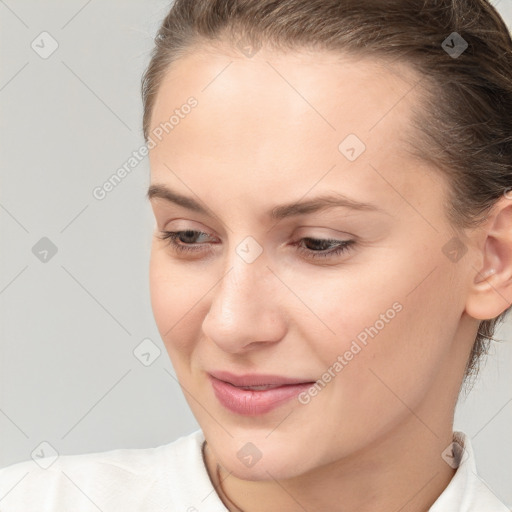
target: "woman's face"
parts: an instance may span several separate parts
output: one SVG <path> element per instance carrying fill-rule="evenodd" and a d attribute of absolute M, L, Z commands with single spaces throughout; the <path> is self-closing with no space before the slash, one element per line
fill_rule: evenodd
<path fill-rule="evenodd" d="M 199 50 L 175 62 L 158 91 L 150 129 L 154 145 L 150 152 L 151 185 L 160 187 L 150 198 L 156 221 L 150 265 L 151 298 L 155 319 L 186 398 L 215 455 L 224 467 L 243 479 L 288 478 L 358 452 L 403 427 L 429 437 L 449 421 L 476 325 L 464 312 L 470 261 L 451 252 L 453 233 L 444 214 L 448 188 L 440 175 L 408 154 L 404 138 L 411 135 L 410 108 L 417 103 L 417 77 L 406 68 L 386 67 L 380 60 L 343 58 L 323 53 L 276 54 L 262 48 L 253 55 L 246 48 L 244 53 Z M 219 399 L 209 374 L 224 371 L 237 375 L 262 374 L 318 383 L 271 392 L 232 390 L 236 398 Z M 189 250 L 180 252 L 157 234 L 166 231 L 187 231 L 174 241 Z M 164 188 L 188 199 L 188 206 L 165 198 Z M 293 396 L 280 402 L 271 402 L 287 389 Z M 190 206 L 199 203 L 202 212 Z"/>

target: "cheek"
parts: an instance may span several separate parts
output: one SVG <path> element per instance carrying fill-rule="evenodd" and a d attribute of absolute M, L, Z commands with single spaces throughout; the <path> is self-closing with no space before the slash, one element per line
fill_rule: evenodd
<path fill-rule="evenodd" d="M 397 256 L 393 267 L 387 267 L 386 272 L 380 272 L 376 269 L 362 277 L 357 284 L 351 279 L 344 279 L 335 287 L 330 286 L 330 300 L 324 303 L 322 319 L 337 333 L 319 344 L 318 349 L 322 355 L 322 361 L 336 376 L 332 390 L 334 402 L 349 405 L 357 420 L 354 425 L 363 418 L 391 419 L 399 410 L 404 411 L 403 402 L 412 407 L 418 404 L 429 390 L 437 377 L 441 366 L 448 364 L 461 312 L 460 291 L 450 285 L 450 267 L 441 261 L 432 273 L 436 265 L 433 258 L 423 264 L 416 259 L 408 258 L 401 260 Z"/>
<path fill-rule="evenodd" d="M 186 352 L 191 350 L 190 341 L 194 335 L 193 331 L 199 324 L 197 318 L 201 308 L 200 300 L 207 292 L 208 288 L 201 279 L 193 280 L 193 275 L 189 275 L 180 265 L 173 264 L 170 260 L 164 249 L 152 247 L 149 270 L 151 304 L 155 320 L 161 337 L 171 357 L 175 352 Z"/>

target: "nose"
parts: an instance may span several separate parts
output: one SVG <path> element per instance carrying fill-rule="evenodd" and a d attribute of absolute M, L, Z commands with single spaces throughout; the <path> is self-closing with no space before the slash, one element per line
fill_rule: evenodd
<path fill-rule="evenodd" d="M 267 265 L 267 260 L 262 254 L 254 261 L 248 262 L 233 251 L 223 277 L 211 292 L 211 303 L 202 325 L 205 336 L 225 352 L 234 353 L 241 353 L 277 342 L 284 337 L 286 322 L 284 312 L 279 303 L 285 287 Z"/>

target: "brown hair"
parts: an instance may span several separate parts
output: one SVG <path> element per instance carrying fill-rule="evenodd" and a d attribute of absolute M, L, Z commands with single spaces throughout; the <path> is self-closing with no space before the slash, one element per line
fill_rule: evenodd
<path fill-rule="evenodd" d="M 234 46 L 241 40 L 255 48 L 264 44 L 280 49 L 303 49 L 337 51 L 376 56 L 409 64 L 421 76 L 422 108 L 414 123 L 422 137 L 412 143 L 415 154 L 439 168 L 450 184 L 450 200 L 446 207 L 451 224 L 463 240 L 463 229 L 479 226 L 498 199 L 512 187 L 512 41 L 505 23 L 492 5 L 487 0 L 175 0 L 157 34 L 151 60 L 142 80 L 142 92 L 144 108 L 143 127 L 144 139 L 148 140 L 151 114 L 160 83 L 171 63 L 200 45 L 206 46 L 225 41 Z M 479 359 L 487 352 L 496 327 L 508 313 L 509 307 L 496 318 L 481 321 L 464 377 L 477 374 Z M 463 48 L 467 42 L 467 48 L 459 55 L 450 54 L 450 48 Z"/>

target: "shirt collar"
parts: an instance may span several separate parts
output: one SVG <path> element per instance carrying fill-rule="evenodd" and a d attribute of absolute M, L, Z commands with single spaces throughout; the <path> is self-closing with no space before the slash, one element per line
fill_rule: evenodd
<path fill-rule="evenodd" d="M 496 496 L 486 483 L 477 473 L 474 453 L 469 436 L 462 432 L 457 431 L 453 432 L 453 442 L 441 455 L 445 462 L 457 470 L 448 485 L 428 511 L 429 512 L 511 512 Z M 210 486 L 211 482 L 202 457 L 201 447 L 204 440 L 204 433 L 199 430 L 194 433 L 196 437 L 196 458 L 200 465 L 205 478 Z M 226 510 L 216 492 L 209 492 L 209 499 L 199 511 L 206 512 L 212 510 Z M 194 487 L 194 492 L 197 491 L 197 481 Z"/>
<path fill-rule="evenodd" d="M 508 508 L 500 502 L 486 483 L 477 473 L 474 453 L 470 439 L 464 432 L 455 431 L 453 437 L 453 442 L 441 455 L 445 462 L 457 470 L 448 485 L 429 510 L 429 512 L 483 512 L 508 512 Z"/>

